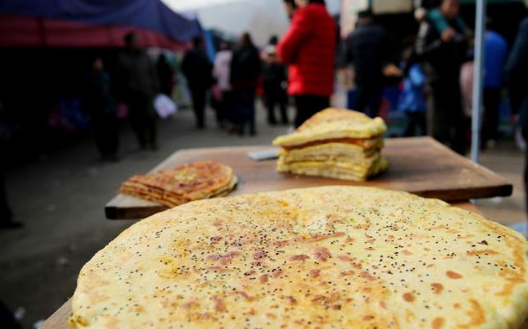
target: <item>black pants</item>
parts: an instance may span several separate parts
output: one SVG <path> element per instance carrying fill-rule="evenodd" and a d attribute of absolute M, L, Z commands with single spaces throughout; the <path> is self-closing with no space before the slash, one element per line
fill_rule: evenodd
<path fill-rule="evenodd" d="M 191 87 L 191 91 L 193 103 L 193 109 L 195 114 L 196 120 L 196 124 L 197 128 L 205 128 L 205 113 L 206 97 L 207 89 L 198 87 Z"/>
<path fill-rule="evenodd" d="M 289 122 L 287 112 L 287 96 L 280 94 L 270 93 L 265 96 L 265 101 L 268 112 L 268 123 L 273 124 L 277 122 L 275 114 L 275 109 L 278 104 L 280 112 L 281 118 L 281 123 L 286 124 Z"/>
<path fill-rule="evenodd" d="M 11 211 L 8 205 L 5 180 L 5 171 L 4 164 L 0 162 L 0 223 L 6 223 L 11 221 L 12 215 Z M 3 142 L 0 142 L 1 151 L 5 154 L 5 150 L 1 144 Z M 1 302 L 0 305 L 1 307 Z"/>
<path fill-rule="evenodd" d="M 238 131 L 241 135 L 245 133 L 245 127 L 249 125 L 249 130 L 250 134 L 256 134 L 255 113 L 255 90 L 247 90 L 242 90 L 234 91 L 233 95 L 234 99 L 234 113 L 235 111 L 234 119 L 235 125 Z"/>
<path fill-rule="evenodd" d="M 426 135 L 426 121 L 425 112 L 405 112 L 408 122 L 406 128 L 404 132 L 404 137 L 421 136 Z M 419 128 L 420 132 L 419 134 L 416 134 L 416 128 Z"/>
<path fill-rule="evenodd" d="M 439 141 L 448 145 L 456 152 L 463 155 L 466 153 L 466 139 L 467 121 L 463 112 L 461 98 L 460 87 L 457 79 L 449 79 L 440 83 L 434 83 L 426 88 L 427 112 L 427 134 L 433 137 Z M 450 81 L 456 81 L 451 84 L 447 83 Z"/>
<path fill-rule="evenodd" d="M 129 109 L 129 115 L 132 126 L 141 148 L 145 148 L 147 145 L 156 146 L 157 140 L 157 118 L 153 108 L 153 98 L 149 96 L 137 93 L 128 97 L 127 105 Z"/>
<path fill-rule="evenodd" d="M 356 94 L 357 92 L 356 105 L 356 110 L 364 113 L 373 118 L 378 116 L 380 106 L 382 98 L 382 87 L 381 83 L 369 83 L 365 84 L 357 83 Z"/>
<path fill-rule="evenodd" d="M 499 116 L 499 107 L 501 95 L 501 88 L 486 88 L 483 95 L 484 101 L 484 106 L 485 110 L 482 134 L 482 141 L 485 142 L 491 140 L 497 140 L 499 136 L 498 132 Z"/>
<path fill-rule="evenodd" d="M 102 114 L 99 116 L 95 116 L 92 123 L 93 127 L 95 143 L 102 157 L 111 156 L 116 155 L 118 147 L 118 134 L 119 136 L 118 120 L 115 114 Z"/>
<path fill-rule="evenodd" d="M 216 109 L 216 119 L 219 124 L 223 124 L 227 122 L 227 121 L 231 121 L 230 118 L 232 116 L 233 110 L 233 96 L 231 91 L 222 91 L 222 100 L 217 104 Z"/>
<path fill-rule="evenodd" d="M 324 96 L 310 95 L 296 95 L 294 97 L 296 105 L 296 116 L 294 122 L 296 128 L 303 124 L 306 120 L 318 112 L 323 110 L 329 107 L 330 102 L 329 97 Z"/>

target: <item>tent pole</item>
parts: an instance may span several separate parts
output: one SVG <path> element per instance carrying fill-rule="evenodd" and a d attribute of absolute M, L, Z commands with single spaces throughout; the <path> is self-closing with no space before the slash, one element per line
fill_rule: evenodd
<path fill-rule="evenodd" d="M 471 155 L 471 160 L 478 164 L 479 161 L 480 149 L 481 114 L 483 95 L 483 74 L 484 66 L 485 44 L 485 33 L 486 11 L 486 0 L 476 0 L 476 7 L 475 38 L 475 54 L 474 69 L 472 101 L 472 132 Z"/>

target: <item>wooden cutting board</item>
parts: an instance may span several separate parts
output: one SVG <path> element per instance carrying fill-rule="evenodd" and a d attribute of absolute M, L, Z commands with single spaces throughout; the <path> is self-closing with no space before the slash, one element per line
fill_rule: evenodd
<path fill-rule="evenodd" d="M 468 160 L 429 137 L 409 138 L 387 139 L 383 152 L 389 163 L 388 171 L 366 182 L 354 182 L 334 179 L 300 176 L 279 173 L 275 170 L 276 160 L 270 160 L 258 162 L 248 157 L 248 152 L 269 149 L 271 146 L 231 147 L 181 150 L 176 152 L 151 171 L 156 171 L 172 168 L 182 164 L 200 160 L 211 160 L 221 162 L 232 167 L 239 179 L 239 183 L 232 195 L 236 194 L 328 185 L 372 186 L 407 191 L 421 196 L 441 199 L 449 202 L 500 196 L 509 196 L 512 192 L 512 185 L 504 179 L 487 169 Z M 137 219 L 147 217 L 167 208 L 159 204 L 124 195 L 118 195 L 106 205 L 105 211 L 108 219 Z"/>

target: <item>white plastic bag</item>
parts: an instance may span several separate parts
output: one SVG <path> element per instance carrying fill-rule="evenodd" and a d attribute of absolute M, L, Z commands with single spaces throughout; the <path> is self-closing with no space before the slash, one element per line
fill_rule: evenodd
<path fill-rule="evenodd" d="M 177 112 L 178 108 L 174 101 L 170 98 L 164 94 L 159 94 L 155 97 L 154 102 L 154 107 L 156 111 L 160 118 L 164 119 L 171 116 Z"/>

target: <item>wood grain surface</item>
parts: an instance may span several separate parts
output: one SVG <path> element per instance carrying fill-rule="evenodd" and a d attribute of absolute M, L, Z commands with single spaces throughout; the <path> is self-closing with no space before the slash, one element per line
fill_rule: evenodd
<path fill-rule="evenodd" d="M 276 160 L 256 162 L 248 157 L 247 152 L 269 149 L 270 146 L 236 147 L 195 149 L 177 151 L 155 168 L 151 172 L 175 167 L 182 164 L 200 160 L 209 160 L 221 162 L 232 167 L 240 180 L 236 189 L 231 195 L 253 192 L 259 192 L 328 185 L 341 185 L 372 186 L 411 192 L 421 196 L 441 199 L 449 202 L 500 196 L 509 196 L 512 192 L 512 185 L 489 170 L 453 152 L 433 139 L 427 137 L 411 138 L 387 139 L 383 152 L 389 163 L 388 171 L 366 182 L 355 182 L 333 179 L 281 174 L 275 170 Z M 160 204 L 124 195 L 118 195 L 106 205 L 105 212 L 108 219 L 140 219 L 166 209 Z"/>
<path fill-rule="evenodd" d="M 64 304 L 54 313 L 48 318 L 44 324 L 40 329 L 71 329 L 67 323 L 68 318 L 71 314 L 71 300 L 69 300 Z M 474 205 L 468 202 L 461 202 L 459 203 L 454 203 L 453 205 L 479 214 L 483 213 Z"/>

